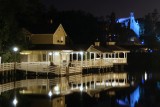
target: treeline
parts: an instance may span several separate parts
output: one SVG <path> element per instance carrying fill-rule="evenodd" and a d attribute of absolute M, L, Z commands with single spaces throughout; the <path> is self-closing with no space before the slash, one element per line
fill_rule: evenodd
<path fill-rule="evenodd" d="M 116 14 L 113 12 L 110 14 L 103 17 L 96 17 L 89 13 L 80 10 L 78 11 L 71 10 L 69 11 L 58 11 L 54 6 L 46 7 L 45 6 L 40 0 L 0 0 L 0 56 L 2 56 L 5 61 L 9 61 L 10 57 L 12 53 L 12 47 L 16 45 L 17 46 L 21 48 L 19 49 L 25 49 L 27 48 L 29 44 L 26 40 L 26 36 L 28 32 L 33 33 L 53 33 L 54 27 L 61 23 L 64 27 L 65 30 L 68 35 L 67 40 L 68 43 L 73 44 L 90 44 L 94 42 L 97 38 L 104 43 L 107 41 L 113 40 L 117 42 L 118 43 L 123 43 L 127 41 L 129 35 L 135 35 L 134 32 L 129 29 L 130 28 L 122 27 L 120 24 L 116 23 Z M 146 39 L 150 44 L 154 44 L 158 42 L 156 42 L 160 37 L 158 34 L 160 33 L 159 26 L 159 15 L 157 11 L 153 11 L 153 13 L 148 14 L 145 18 L 141 18 L 141 23 L 142 21 L 141 28 L 145 29 L 143 36 L 142 34 L 142 39 Z"/>

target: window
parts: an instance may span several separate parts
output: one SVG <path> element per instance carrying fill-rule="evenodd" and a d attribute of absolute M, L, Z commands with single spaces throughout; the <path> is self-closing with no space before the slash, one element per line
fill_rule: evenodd
<path fill-rule="evenodd" d="M 46 61 L 46 54 L 41 55 L 43 56 L 43 61 Z"/>
<path fill-rule="evenodd" d="M 63 43 L 63 37 L 61 35 L 61 40 Z"/>

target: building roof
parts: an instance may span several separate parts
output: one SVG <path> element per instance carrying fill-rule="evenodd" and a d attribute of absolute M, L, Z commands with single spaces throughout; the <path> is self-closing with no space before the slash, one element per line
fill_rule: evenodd
<path fill-rule="evenodd" d="M 123 48 L 115 45 L 106 45 L 106 48 L 111 51 L 115 52 L 122 51 L 129 52 L 129 50 Z"/>
<path fill-rule="evenodd" d="M 40 44 L 36 45 L 32 45 L 29 49 L 30 50 L 73 50 L 73 48 L 69 46 L 65 45 L 61 45 L 47 44 Z"/>
<path fill-rule="evenodd" d="M 101 52 L 105 53 L 108 52 L 106 53 L 110 52 L 109 53 L 113 51 L 110 51 L 110 50 L 106 48 L 101 46 L 97 46 L 91 45 L 87 50 L 87 51 L 92 52 Z"/>
<path fill-rule="evenodd" d="M 80 45 L 75 45 L 69 46 L 75 51 L 86 51 L 90 45 L 88 44 L 80 44 L 82 45 L 78 44 Z"/>

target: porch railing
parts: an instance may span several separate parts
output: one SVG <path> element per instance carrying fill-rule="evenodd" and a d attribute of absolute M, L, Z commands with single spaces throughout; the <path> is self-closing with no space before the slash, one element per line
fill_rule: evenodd
<path fill-rule="evenodd" d="M 41 72 L 47 72 L 47 73 L 51 72 L 57 74 L 66 74 L 67 72 L 70 73 L 76 73 L 81 72 L 83 68 L 91 68 L 100 67 L 98 68 L 103 67 L 110 67 L 114 65 L 112 64 L 121 63 L 127 63 L 127 59 L 125 58 L 108 58 L 104 59 L 94 59 L 90 60 L 76 61 L 78 60 L 71 61 L 71 65 L 69 67 L 69 64 L 64 65 L 62 62 L 60 65 L 57 65 L 53 67 L 50 66 L 50 62 L 29 62 L 13 63 L 4 63 L 0 64 L 0 72 L 3 71 L 7 71 L 15 69 L 13 68 L 15 67 L 17 69 L 26 71 Z M 14 65 L 15 63 L 15 66 Z"/>

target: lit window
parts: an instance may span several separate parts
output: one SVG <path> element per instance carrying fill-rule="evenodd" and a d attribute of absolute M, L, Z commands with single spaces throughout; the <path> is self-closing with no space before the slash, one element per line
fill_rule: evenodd
<path fill-rule="evenodd" d="M 63 37 L 61 35 L 61 41 L 63 41 Z"/>

